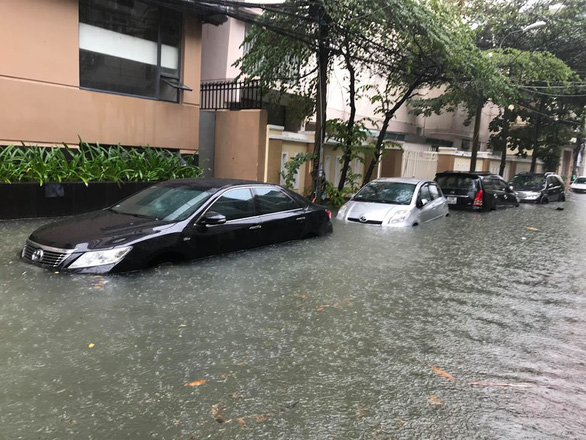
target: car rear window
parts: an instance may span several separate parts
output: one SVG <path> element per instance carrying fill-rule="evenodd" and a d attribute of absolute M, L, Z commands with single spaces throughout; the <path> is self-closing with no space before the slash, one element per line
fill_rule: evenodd
<path fill-rule="evenodd" d="M 444 189 L 459 190 L 472 191 L 476 189 L 476 180 L 479 179 L 470 176 L 450 175 L 446 175 L 442 176 L 437 176 L 436 181 L 441 188 Z"/>

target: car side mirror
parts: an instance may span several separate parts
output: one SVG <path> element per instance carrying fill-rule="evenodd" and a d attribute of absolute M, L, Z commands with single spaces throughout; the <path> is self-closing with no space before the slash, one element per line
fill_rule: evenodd
<path fill-rule="evenodd" d="M 226 216 L 214 211 L 208 211 L 199 219 L 198 224 L 203 225 L 217 225 L 226 223 Z"/>
<path fill-rule="evenodd" d="M 427 204 L 429 203 L 429 200 L 427 199 L 418 199 L 416 203 L 416 206 L 421 209 L 422 208 Z"/>
<path fill-rule="evenodd" d="M 511 192 L 515 192 L 514 191 L 513 185 L 509 185 L 508 188 Z"/>

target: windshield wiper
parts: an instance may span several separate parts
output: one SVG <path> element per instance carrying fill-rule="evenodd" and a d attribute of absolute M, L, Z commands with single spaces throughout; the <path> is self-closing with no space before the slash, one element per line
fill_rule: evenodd
<path fill-rule="evenodd" d="M 159 220 L 159 218 L 153 217 L 147 215 L 134 213 L 119 211 L 112 208 L 108 208 L 107 210 L 111 212 L 123 215 L 133 216 L 134 217 L 147 219 L 154 220 Z"/>

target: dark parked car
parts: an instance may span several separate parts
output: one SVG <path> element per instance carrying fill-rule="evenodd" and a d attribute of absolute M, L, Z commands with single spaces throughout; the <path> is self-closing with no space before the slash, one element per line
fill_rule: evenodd
<path fill-rule="evenodd" d="M 521 173 L 516 175 L 511 179 L 510 184 L 512 188 L 517 194 L 521 202 L 548 203 L 554 201 L 565 201 L 566 197 L 564 183 L 561 177 L 553 173 L 547 173 L 543 174 L 535 173 Z"/>
<path fill-rule="evenodd" d="M 435 180 L 441 188 L 447 200 L 449 208 L 480 210 L 484 211 L 509 206 L 519 206 L 519 201 L 515 193 L 509 186 L 506 181 L 499 176 L 488 172 L 469 172 L 447 171 L 436 174 Z"/>
<path fill-rule="evenodd" d="M 325 207 L 311 203 L 297 194 L 277 185 L 254 182 L 220 179 L 181 179 L 156 184 L 106 209 L 73 217 L 41 227 L 31 234 L 22 252 L 22 259 L 51 269 L 85 273 L 102 273 L 132 271 L 167 261 L 181 261 L 314 236 L 319 236 L 332 232 L 331 213 Z"/>

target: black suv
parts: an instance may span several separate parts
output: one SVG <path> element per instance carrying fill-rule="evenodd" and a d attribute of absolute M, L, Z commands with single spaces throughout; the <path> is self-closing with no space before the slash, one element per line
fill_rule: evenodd
<path fill-rule="evenodd" d="M 517 194 L 521 202 L 546 203 L 553 201 L 565 201 L 566 197 L 564 183 L 561 177 L 553 173 L 521 173 L 516 175 L 511 179 L 510 184 L 513 189 Z"/>
<path fill-rule="evenodd" d="M 488 172 L 468 172 L 447 171 L 436 174 L 435 180 L 441 188 L 448 202 L 449 208 L 480 210 L 484 211 L 507 206 L 519 206 L 519 201 L 515 193 L 509 186 L 506 181 L 499 176 Z"/>

